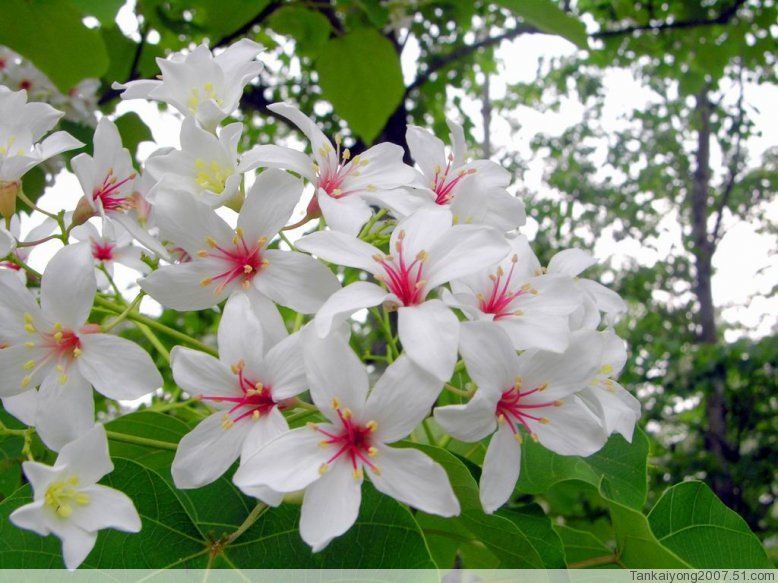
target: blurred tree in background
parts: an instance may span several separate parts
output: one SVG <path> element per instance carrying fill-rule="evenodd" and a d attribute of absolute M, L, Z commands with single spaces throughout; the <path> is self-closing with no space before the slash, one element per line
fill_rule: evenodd
<path fill-rule="evenodd" d="M 769 220 L 769 202 L 778 181 L 778 151 L 772 149 L 756 160 L 750 157 L 745 143 L 765 128 L 755 127 L 747 87 L 775 82 L 775 27 L 777 12 L 774 0 L 498 0 L 494 1 L 402 0 L 136 0 L 137 30 L 123 33 L 114 21 L 125 0 L 5 0 L 0 15 L 17 26 L 0 25 L 0 40 L 40 68 L 63 93 L 86 77 L 101 78 L 98 105 L 108 115 L 119 102 L 110 82 L 152 77 L 158 73 L 154 58 L 203 42 L 218 48 L 246 35 L 267 46 L 267 68 L 242 97 L 242 117 L 250 127 L 245 143 L 266 143 L 296 132 L 266 108 L 273 102 L 288 99 L 319 118 L 328 134 L 342 133 L 354 153 L 384 139 L 405 147 L 405 124 L 427 125 L 443 137 L 446 116 L 463 122 L 472 146 L 505 163 L 520 178 L 527 163 L 513 149 L 496 147 L 490 135 L 491 121 L 499 117 L 517 125 L 516 108 L 521 105 L 550 111 L 576 102 L 583 110 L 582 120 L 560 133 L 536 135 L 531 147 L 544 165 L 544 193 L 518 191 L 539 226 L 537 240 L 546 260 L 558 250 L 575 244 L 591 249 L 605 234 L 617 240 L 631 239 L 655 253 L 656 260 L 602 266 L 602 281 L 611 281 L 631 307 L 618 332 L 630 342 L 631 356 L 621 382 L 639 394 L 645 409 L 643 423 L 652 439 L 649 502 L 655 502 L 666 486 L 690 477 L 702 479 L 765 540 L 775 533 L 778 489 L 774 469 L 778 422 L 775 417 L 777 338 L 752 339 L 746 329 L 735 343 L 724 340 L 726 329 L 712 295 L 713 259 L 726 230 L 743 221 L 772 236 L 777 226 Z M 542 62 L 534 82 L 513 85 L 498 100 L 490 96 L 490 79 L 512 65 L 497 54 L 503 44 L 523 35 L 558 34 L 580 48 L 571 56 Z M 595 489 L 561 484 L 546 497 L 550 512 L 580 517 L 572 525 L 608 538 L 604 503 Z M 627 72 L 651 92 L 615 130 L 606 123 L 608 90 L 604 79 L 615 71 Z M 125 113 L 120 129 L 131 146 L 150 136 L 137 115 Z M 417 53 L 413 76 L 403 75 L 401 58 L 411 45 Z M 43 189 L 44 176 L 32 174 L 25 179 L 27 192 Z M 190 313 L 187 327 L 213 325 Z M 482 114 L 474 120 L 465 111 L 476 102 Z M 78 122 L 67 122 L 72 133 L 79 135 Z M 678 239 L 667 250 L 666 237 Z"/>

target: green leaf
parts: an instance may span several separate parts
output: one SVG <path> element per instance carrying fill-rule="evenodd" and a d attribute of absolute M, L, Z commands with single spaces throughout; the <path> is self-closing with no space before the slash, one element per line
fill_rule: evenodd
<path fill-rule="evenodd" d="M 578 563 L 584 563 L 589 566 L 617 568 L 617 561 L 608 559 L 613 555 L 613 551 L 599 539 L 591 533 L 562 525 L 553 526 L 563 544 L 568 566 Z"/>
<path fill-rule="evenodd" d="M 541 556 L 545 549 L 534 546 L 532 541 L 517 526 L 512 520 L 496 515 L 487 515 L 481 507 L 477 484 L 465 465 L 444 449 L 427 445 L 413 444 L 416 448 L 428 455 L 445 469 L 461 506 L 460 517 L 445 519 L 420 512 L 415 517 L 424 531 L 439 567 L 446 568 L 453 566 L 453 557 L 457 550 L 463 551 L 466 568 L 541 568 L 554 561 L 554 557 Z M 474 542 L 482 544 L 477 554 L 470 553 Z M 468 556 L 482 560 L 480 565 L 468 561 Z"/>
<path fill-rule="evenodd" d="M 620 435 L 613 435 L 603 448 L 594 455 L 584 458 L 573 456 L 561 456 L 550 451 L 532 440 L 526 440 L 523 446 L 521 471 L 516 490 L 521 493 L 536 494 L 545 492 L 554 484 L 568 480 L 580 480 L 598 487 L 604 476 L 608 481 L 612 499 L 633 508 L 641 508 L 645 502 L 647 491 L 646 462 L 648 454 L 648 439 L 641 430 L 636 429 L 631 445 Z"/>
<path fill-rule="evenodd" d="M 295 40 L 297 52 L 306 56 L 316 56 L 328 40 L 331 32 L 331 26 L 329 21 L 321 12 L 298 7 L 288 6 L 274 12 L 269 20 L 269 26 L 279 34 L 290 36 Z"/>
<path fill-rule="evenodd" d="M 753 534 L 744 520 L 721 502 L 703 482 L 690 481 L 678 484 L 666 490 L 648 516 L 648 521 L 654 534 L 661 543 L 696 568 L 773 568 L 758 538 Z"/>
<path fill-rule="evenodd" d="M 566 565 L 564 548 L 561 539 L 554 530 L 551 521 L 540 506 L 536 504 L 531 504 L 515 508 L 506 508 L 499 510 L 497 514 L 512 521 L 517 527 L 530 541 L 532 545 L 544 561 L 544 567 L 551 569 L 564 569 Z"/>
<path fill-rule="evenodd" d="M 100 32 L 83 25 L 81 12 L 69 0 L 6 0 L 0 4 L 0 21 L 14 25 L 0 26 L 0 44 L 8 46 L 29 60 L 44 73 L 64 93 L 86 78 L 100 78 L 108 68 L 108 57 Z"/>
<path fill-rule="evenodd" d="M 403 98 L 404 88 L 399 58 L 391 42 L 374 29 L 362 28 L 327 42 L 315 64 L 323 96 L 331 102 L 337 114 L 347 122 L 354 133 L 358 135 L 367 143 L 372 143 Z"/>
<path fill-rule="evenodd" d="M 153 137 L 150 130 L 137 113 L 133 112 L 128 112 L 115 120 L 116 125 L 122 139 L 122 143 L 130 152 L 133 156 L 137 156 L 137 148 L 140 143 L 144 141 L 152 141 Z"/>
<path fill-rule="evenodd" d="M 124 3 L 124 0 L 72 0 L 73 4 L 85 15 L 93 16 L 99 20 L 104 25 L 112 25 L 115 21 L 116 15 Z"/>
<path fill-rule="evenodd" d="M 530 24 L 547 33 L 558 35 L 568 40 L 582 49 L 588 49 L 588 39 L 584 23 L 575 17 L 561 10 L 558 5 L 550 0 L 498 0 L 498 3 L 509 9 Z"/>

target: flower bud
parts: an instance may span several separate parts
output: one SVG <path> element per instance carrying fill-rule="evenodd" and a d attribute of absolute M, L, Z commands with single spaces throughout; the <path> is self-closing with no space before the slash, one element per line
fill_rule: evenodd
<path fill-rule="evenodd" d="M 82 197 L 78 202 L 72 218 L 72 226 L 74 227 L 85 223 L 91 217 L 95 216 L 95 211 L 89 204 L 86 198 Z"/>
<path fill-rule="evenodd" d="M 6 181 L 0 180 L 0 214 L 8 220 L 16 212 L 16 202 L 17 196 L 21 188 L 21 183 L 18 181 Z"/>

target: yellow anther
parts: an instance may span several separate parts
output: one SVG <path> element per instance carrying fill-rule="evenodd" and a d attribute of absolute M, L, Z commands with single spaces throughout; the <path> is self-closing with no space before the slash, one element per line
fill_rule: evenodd
<path fill-rule="evenodd" d="M 31 377 L 29 375 L 24 377 L 23 378 L 21 382 L 21 388 L 27 388 L 29 385 L 31 381 Z"/>
<path fill-rule="evenodd" d="M 205 238 L 205 241 L 206 245 L 212 248 L 216 247 L 217 243 L 213 237 L 209 236 Z"/>
<path fill-rule="evenodd" d="M 375 192 L 377 191 L 377 187 L 373 184 L 369 184 L 365 187 L 365 191 L 370 192 Z"/>
<path fill-rule="evenodd" d="M 318 426 L 318 424 L 314 422 L 307 422 L 306 425 L 306 427 L 313 430 L 317 430 Z"/>
<path fill-rule="evenodd" d="M 548 387 L 548 383 L 543 383 L 537 387 L 538 391 L 541 392 L 547 389 Z"/>
<path fill-rule="evenodd" d="M 263 383 L 261 382 L 257 382 L 255 385 L 255 391 L 256 389 L 257 393 L 261 393 L 263 391 L 264 387 Z"/>
<path fill-rule="evenodd" d="M 363 470 L 360 468 L 355 468 L 353 471 L 353 476 L 355 480 L 359 480 L 363 479 L 364 473 L 363 475 Z"/>
<path fill-rule="evenodd" d="M 204 250 L 198 250 L 197 255 L 198 257 L 203 258 L 208 257 L 209 254 L 208 251 Z"/>
<path fill-rule="evenodd" d="M 537 435 L 538 434 L 532 433 L 530 435 L 533 440 L 533 441 L 538 442 L 539 439 Z"/>
<path fill-rule="evenodd" d="M 347 147 L 343 152 L 342 155 L 342 159 L 346 161 L 347 161 L 350 159 L 351 155 L 350 151 Z"/>
<path fill-rule="evenodd" d="M 376 447 L 372 447 L 372 446 L 368 448 L 368 455 L 371 457 L 376 457 L 378 453 L 378 449 Z"/>
<path fill-rule="evenodd" d="M 329 447 L 330 443 L 326 440 L 323 440 L 318 443 L 319 447 L 324 448 L 325 448 Z"/>
<path fill-rule="evenodd" d="M 514 434 L 514 439 L 520 444 L 524 443 L 523 442 L 523 439 L 520 433 L 518 433 L 518 432 Z"/>
<path fill-rule="evenodd" d="M 228 430 L 234 426 L 234 422 L 225 414 L 222 420 L 221 425 L 224 430 Z"/>
<path fill-rule="evenodd" d="M 559 400 L 555 400 L 553 403 L 553 404 L 555 407 L 559 407 L 563 405 L 564 404 L 563 401 Z"/>
<path fill-rule="evenodd" d="M 328 470 L 329 466 L 327 465 L 329 464 L 323 463 L 319 466 L 319 470 L 318 470 L 320 475 L 324 475 Z"/>
<path fill-rule="evenodd" d="M 58 506 L 56 510 L 57 515 L 63 518 L 69 518 L 72 514 L 72 507 L 67 504 L 63 504 Z"/>
<path fill-rule="evenodd" d="M 264 237 L 260 237 L 257 241 L 257 246 L 260 248 L 264 248 L 268 241 L 267 237 L 263 236 Z"/>
<path fill-rule="evenodd" d="M 65 371 L 65 367 L 62 365 L 60 364 L 55 367 L 55 370 L 60 373 L 64 373 Z"/>
<path fill-rule="evenodd" d="M 501 415 L 498 415 L 497 420 L 498 424 L 504 424 L 506 420 L 505 421 L 505 417 L 503 414 L 499 414 Z"/>
<path fill-rule="evenodd" d="M 82 350 L 80 348 L 76 347 L 73 350 L 73 355 L 76 359 L 77 358 L 82 354 Z"/>
<path fill-rule="evenodd" d="M 374 420 L 370 420 L 365 426 L 370 432 L 374 432 L 376 431 L 378 427 L 378 423 Z"/>
<path fill-rule="evenodd" d="M 376 465 L 375 465 L 371 468 L 374 475 L 381 475 L 381 471 L 379 467 Z"/>
<path fill-rule="evenodd" d="M 383 257 L 379 254 L 373 254 L 372 257 L 373 260 L 377 262 L 381 262 L 384 261 L 384 257 Z"/>
<path fill-rule="evenodd" d="M 61 385 L 65 385 L 66 384 L 68 380 L 68 376 L 65 374 L 60 374 L 58 378 L 58 380 Z"/>
<path fill-rule="evenodd" d="M 257 410 L 254 410 L 252 414 L 252 418 L 257 421 L 260 417 L 260 412 L 257 408 Z"/>
<path fill-rule="evenodd" d="M 537 295 L 539 294 L 539 290 L 532 288 L 530 291 L 531 294 L 533 295 Z"/>
<path fill-rule="evenodd" d="M 336 410 L 340 409 L 340 405 L 341 407 L 339 400 L 335 397 L 333 397 L 331 401 L 331 405 L 332 409 Z"/>
<path fill-rule="evenodd" d="M 545 417 L 542 417 L 539 419 L 539 423 L 544 424 L 548 424 L 552 422 L 547 418 Z"/>
<path fill-rule="evenodd" d="M 90 498 L 88 494 L 82 493 L 80 493 L 75 496 L 75 500 L 78 505 L 83 505 L 81 506 L 88 505 L 90 502 Z"/>
<path fill-rule="evenodd" d="M 516 310 L 513 313 L 514 316 L 522 316 L 524 313 L 524 311 L 520 309 Z"/>
<path fill-rule="evenodd" d="M 212 283 L 212 278 L 208 277 L 201 280 L 200 285 L 202 287 L 206 287 Z"/>
<path fill-rule="evenodd" d="M 612 373 L 613 371 L 613 367 L 609 364 L 608 364 L 601 366 L 600 373 L 604 375 L 608 375 Z"/>
<path fill-rule="evenodd" d="M 511 259 L 512 263 L 517 263 L 518 261 L 518 255 L 516 254 L 514 254 Z"/>
<path fill-rule="evenodd" d="M 424 249 L 417 254 L 416 259 L 421 262 L 426 262 L 429 256 L 428 254 Z"/>
<path fill-rule="evenodd" d="M 24 369 L 29 371 L 35 368 L 36 362 L 33 360 L 28 360 L 23 366 Z"/>
<path fill-rule="evenodd" d="M 517 389 L 521 387 L 522 385 L 523 380 L 521 376 L 516 376 L 514 379 L 514 385 Z"/>
<path fill-rule="evenodd" d="M 36 329 L 33 324 L 29 323 L 26 323 L 24 327 L 25 331 L 30 334 L 34 334 L 36 331 Z"/>
<path fill-rule="evenodd" d="M 33 317 L 30 313 L 26 312 L 23 315 L 24 321 L 27 323 L 32 323 L 33 321 Z"/>
<path fill-rule="evenodd" d="M 29 341 L 31 342 L 26 342 L 25 341 L 24 346 L 30 349 L 35 348 L 36 346 L 35 342 L 33 342 Z"/>
<path fill-rule="evenodd" d="M 527 283 L 526 283 L 521 286 L 521 290 L 524 291 L 529 291 L 531 288 L 531 284 Z"/>
<path fill-rule="evenodd" d="M 60 330 L 53 335 L 53 336 L 57 343 L 61 343 L 61 342 L 63 338 L 63 334 Z"/>
<path fill-rule="evenodd" d="M 246 263 L 243 267 L 243 270 L 244 274 L 249 274 L 253 272 L 253 268 L 251 265 L 247 264 Z"/>
<path fill-rule="evenodd" d="M 501 266 L 496 270 L 496 274 L 498 277 L 502 277 L 504 274 L 505 273 L 503 268 Z"/>
<path fill-rule="evenodd" d="M 341 413 L 344 419 L 350 419 L 352 416 L 352 411 L 348 408 L 344 408 Z"/>

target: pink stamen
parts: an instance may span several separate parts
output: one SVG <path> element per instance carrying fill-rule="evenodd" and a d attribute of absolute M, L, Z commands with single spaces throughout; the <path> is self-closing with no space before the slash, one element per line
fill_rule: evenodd
<path fill-rule="evenodd" d="M 120 180 L 113 175 L 113 169 L 110 169 L 102 184 L 93 191 L 92 195 L 93 201 L 100 200 L 105 211 L 125 210 L 131 206 L 132 202 L 127 200 L 127 197 L 121 195 L 120 190 L 122 186 L 136 177 L 134 172 L 125 178 Z"/>
<path fill-rule="evenodd" d="M 237 414 L 231 421 L 235 423 L 249 417 L 264 416 L 277 406 L 281 409 L 285 406 L 275 401 L 272 396 L 271 388 L 260 384 L 246 377 L 242 365 L 237 370 L 238 384 L 242 394 L 234 397 L 224 396 L 205 396 L 199 397 L 205 401 L 210 401 L 218 403 L 224 402 L 234 404 L 227 414 L 231 416 Z"/>
<path fill-rule="evenodd" d="M 507 275 L 503 281 L 504 271 L 500 267 L 495 275 L 490 276 L 492 283 L 492 288 L 489 296 L 479 295 L 480 308 L 482 312 L 493 314 L 495 320 L 515 315 L 515 311 L 510 309 L 511 303 L 517 298 L 529 291 L 525 287 L 521 287 L 515 290 L 510 289 L 511 282 L 517 261 L 517 257 L 515 256 Z"/>
<path fill-rule="evenodd" d="M 112 261 L 114 258 L 113 252 L 115 247 L 112 243 L 93 240 L 91 245 L 93 257 L 97 260 L 103 262 L 108 261 Z"/>
<path fill-rule="evenodd" d="M 422 303 L 426 295 L 424 275 L 424 263 L 426 259 L 426 254 L 423 250 L 409 264 L 404 255 L 405 250 L 403 243 L 404 232 L 400 232 L 400 236 L 395 244 L 395 256 L 375 256 L 374 260 L 378 262 L 384 270 L 385 275 L 379 278 L 385 285 L 389 291 L 395 295 L 405 307 Z"/>
<path fill-rule="evenodd" d="M 266 263 L 263 259 L 261 251 L 266 241 L 260 240 L 252 245 L 246 243 L 242 232 L 239 228 L 233 242 L 233 247 L 224 247 L 212 240 L 207 241 L 211 251 L 203 250 L 198 253 L 198 257 L 205 258 L 209 257 L 217 259 L 221 262 L 226 264 L 226 270 L 202 281 L 203 285 L 219 282 L 213 293 L 218 295 L 230 284 L 240 279 L 243 287 L 248 287 L 256 274 L 263 268 Z"/>
<path fill-rule="evenodd" d="M 504 391 L 496 407 L 495 412 L 496 416 L 505 420 L 508 424 L 513 434 L 518 434 L 519 426 L 524 426 L 527 431 L 532 435 L 534 434 L 531 429 L 527 421 L 533 421 L 541 423 L 547 423 L 548 419 L 528 413 L 527 411 L 559 406 L 562 405 L 560 401 L 552 401 L 530 404 L 521 402 L 521 400 L 541 390 L 541 387 L 522 392 L 518 386 L 514 386 Z"/>
<path fill-rule="evenodd" d="M 445 205 L 450 203 L 453 198 L 453 191 L 459 182 L 467 176 L 474 174 L 477 170 L 473 168 L 458 171 L 455 176 L 449 178 L 453 162 L 453 156 L 450 155 L 445 169 L 441 169 L 440 167 L 436 167 L 431 188 L 436 196 L 435 202 L 439 205 Z"/>
<path fill-rule="evenodd" d="M 349 161 L 350 155 L 347 150 L 341 154 L 340 142 L 336 142 L 336 150 L 335 155 L 338 161 L 334 168 L 328 161 L 326 165 L 319 169 L 319 173 L 317 187 L 323 189 L 330 197 L 338 199 L 359 192 L 356 189 L 343 191 L 342 187 L 344 182 L 349 176 L 359 176 L 358 170 L 362 164 L 358 156 L 353 160 Z"/>
<path fill-rule="evenodd" d="M 348 459 L 354 471 L 358 471 L 360 465 L 366 465 L 372 470 L 378 472 L 377 468 L 369 458 L 373 456 L 371 435 L 375 428 L 369 424 L 361 425 L 354 421 L 349 411 L 338 408 L 337 412 L 342 426 L 340 433 L 332 433 L 316 426 L 315 430 L 327 437 L 322 443 L 326 445 L 333 445 L 339 449 L 327 460 L 326 464 L 330 464 L 343 457 Z"/>

